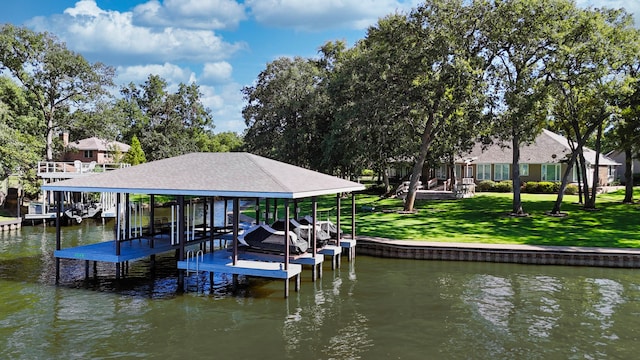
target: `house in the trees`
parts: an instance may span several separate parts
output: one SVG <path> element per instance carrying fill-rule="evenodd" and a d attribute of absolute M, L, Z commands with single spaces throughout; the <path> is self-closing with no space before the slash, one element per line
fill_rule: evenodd
<path fill-rule="evenodd" d="M 116 158 L 119 156 L 124 156 L 129 150 L 130 146 L 121 142 L 104 140 L 96 137 L 92 137 L 71 142 L 68 141 L 68 134 L 63 134 L 62 139 L 65 150 L 63 156 L 63 161 L 80 161 L 84 163 L 89 163 L 94 162 L 97 164 L 106 164 L 123 161 Z"/>
<path fill-rule="evenodd" d="M 520 150 L 520 178 L 522 182 L 533 181 L 539 181 L 560 182 L 567 167 L 567 162 L 571 154 L 569 142 L 565 137 L 545 129 L 531 144 L 522 146 Z M 471 151 L 459 157 L 455 163 L 455 172 L 458 182 L 468 182 L 471 178 L 476 183 L 485 180 L 499 181 L 511 180 L 512 154 L 510 143 L 495 142 L 491 144 L 477 143 Z M 599 160 L 599 179 L 598 184 L 601 186 L 608 185 L 616 179 L 616 168 L 621 164 L 600 153 Z M 589 184 L 593 184 L 594 171 L 596 160 L 596 151 L 584 147 L 585 160 L 588 168 L 587 175 Z M 447 165 L 443 165 L 435 171 L 435 176 L 442 180 L 448 179 Z M 579 180 L 575 165 L 568 181 L 573 184 Z"/>
<path fill-rule="evenodd" d="M 621 164 L 617 167 L 615 175 L 616 179 L 622 183 L 624 183 L 626 178 L 625 176 L 626 172 L 626 168 L 625 164 L 626 158 L 624 151 L 615 150 L 606 154 L 606 156 Z M 640 159 L 634 157 L 632 161 L 632 172 L 636 180 L 640 175 Z"/>

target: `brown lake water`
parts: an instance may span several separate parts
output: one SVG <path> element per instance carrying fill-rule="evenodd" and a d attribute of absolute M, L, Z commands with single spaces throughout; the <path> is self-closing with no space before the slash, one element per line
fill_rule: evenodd
<path fill-rule="evenodd" d="M 216 274 L 213 289 L 205 273 L 188 277 L 189 292 L 178 295 L 175 262 L 172 253 L 158 257 L 156 272 L 151 271 L 147 260 L 133 262 L 125 279 L 115 281 L 114 265 L 98 264 L 97 279 L 84 280 L 84 262 L 62 262 L 62 285 L 54 285 L 54 267 L 55 227 L 34 226 L 0 234 L 0 358 L 9 359 L 349 359 L 634 359 L 640 352 L 640 274 L 639 270 L 387 259 L 360 256 L 350 263 L 343 257 L 342 268 L 332 272 L 329 264 L 324 264 L 324 277 L 315 283 L 310 280 L 310 271 L 303 271 L 301 291 L 284 300 L 282 281 L 241 278 L 238 288 L 233 288 L 230 275 Z M 112 237 L 112 226 L 85 220 L 82 224 L 62 228 L 66 243 L 80 244 L 106 240 Z"/>

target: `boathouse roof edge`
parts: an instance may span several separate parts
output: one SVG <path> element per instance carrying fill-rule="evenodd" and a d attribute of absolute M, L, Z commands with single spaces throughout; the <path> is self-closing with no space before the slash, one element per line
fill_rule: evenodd
<path fill-rule="evenodd" d="M 102 192 L 116 192 L 167 195 L 216 196 L 225 197 L 247 197 L 298 198 L 365 190 L 362 184 L 248 153 L 192 153 L 155 161 L 104 173 L 42 185 L 43 190 L 53 191 Z"/>

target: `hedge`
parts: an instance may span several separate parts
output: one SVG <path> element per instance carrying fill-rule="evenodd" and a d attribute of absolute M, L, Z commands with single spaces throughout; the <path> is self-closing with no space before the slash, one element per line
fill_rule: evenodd
<path fill-rule="evenodd" d="M 521 184 L 521 193 L 548 194 L 553 194 L 558 193 L 560 186 L 560 182 L 554 182 L 544 181 L 538 182 L 530 181 Z M 476 190 L 480 192 L 513 192 L 513 184 L 511 180 L 496 182 L 489 180 L 483 180 L 476 186 Z M 578 187 L 574 184 L 568 184 L 565 190 L 565 194 L 574 195 L 578 193 Z"/>

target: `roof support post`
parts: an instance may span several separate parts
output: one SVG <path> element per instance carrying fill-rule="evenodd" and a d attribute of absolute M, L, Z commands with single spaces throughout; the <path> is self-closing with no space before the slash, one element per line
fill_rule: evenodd
<path fill-rule="evenodd" d="M 273 216 L 273 220 L 274 222 L 278 220 L 278 199 L 273 199 L 274 203 Z"/>
<path fill-rule="evenodd" d="M 313 258 L 316 258 L 317 248 L 316 243 L 317 245 L 317 197 L 313 196 L 312 199 L 312 227 L 311 242 Z"/>
<path fill-rule="evenodd" d="M 121 193 L 117 193 L 116 198 L 116 234 L 115 238 L 116 246 L 116 256 L 120 256 L 120 245 L 122 225 L 122 220 L 121 215 L 122 217 L 121 209 L 122 211 L 121 202 Z"/>
<path fill-rule="evenodd" d="M 352 192 L 351 200 L 352 204 L 351 215 L 351 237 L 352 241 L 356 241 L 356 196 L 355 192 Z M 355 247 L 349 247 L 349 258 L 350 260 L 354 258 L 355 256 Z"/>
<path fill-rule="evenodd" d="M 177 225 L 178 233 L 179 245 L 179 249 L 178 260 L 183 262 L 185 254 L 186 237 L 185 220 L 185 206 L 184 195 L 178 195 L 178 215 L 177 219 L 178 223 Z"/>
<path fill-rule="evenodd" d="M 255 209 L 256 225 L 259 225 L 260 223 L 260 199 L 261 198 L 257 197 L 255 199 Z"/>
<path fill-rule="evenodd" d="M 209 215 L 209 225 L 210 231 L 209 230 L 210 249 L 212 253 L 214 250 L 214 243 L 215 221 L 215 199 L 213 196 L 209 198 L 209 204 L 210 208 Z M 206 230 L 206 225 L 205 228 Z"/>
<path fill-rule="evenodd" d="M 186 236 L 185 229 L 185 210 L 184 195 L 179 195 L 177 198 L 178 202 L 178 206 L 177 225 L 179 246 L 178 253 L 178 261 L 184 261 Z M 184 271 L 180 269 L 178 276 L 178 285 L 177 292 L 180 293 L 184 292 L 184 286 L 185 282 L 184 275 Z"/>
<path fill-rule="evenodd" d="M 265 200 L 265 223 L 268 223 L 270 218 L 270 200 L 271 199 L 267 198 Z"/>
<path fill-rule="evenodd" d="M 352 239 L 355 240 L 356 230 L 356 203 L 356 196 L 355 192 L 352 192 L 352 207 L 351 211 L 352 227 L 351 231 Z"/>
<path fill-rule="evenodd" d="M 62 191 L 55 191 L 56 211 L 56 250 L 61 250 L 61 214 L 62 216 L 61 209 L 63 204 L 62 199 Z M 55 283 L 59 285 L 60 273 L 60 259 L 56 256 L 56 270 Z"/>
<path fill-rule="evenodd" d="M 226 228 L 228 225 L 228 199 L 226 198 L 224 198 L 224 212 L 223 216 L 224 222 L 224 227 Z"/>
<path fill-rule="evenodd" d="M 130 194 L 126 192 L 125 197 L 125 240 L 130 240 L 131 236 L 131 225 L 130 221 L 131 215 L 131 211 Z"/>
<path fill-rule="evenodd" d="M 238 257 L 238 247 L 239 225 L 239 198 L 234 198 L 233 201 L 233 255 L 232 262 L 234 266 L 237 265 Z"/>
<path fill-rule="evenodd" d="M 340 247 L 340 228 L 341 224 L 340 224 L 341 204 L 341 195 L 339 192 L 336 196 L 336 225 L 337 229 L 336 234 L 336 245 Z"/>
<path fill-rule="evenodd" d="M 150 217 L 149 222 L 150 242 L 150 247 L 154 249 L 155 227 L 155 195 L 151 193 L 150 198 Z"/>
<path fill-rule="evenodd" d="M 285 226 L 284 230 L 285 240 L 284 238 L 285 244 L 284 266 L 284 270 L 287 271 L 289 267 L 290 245 L 289 232 L 290 234 L 290 223 L 289 225 L 290 220 L 289 201 L 288 199 L 284 199 L 285 222 Z"/>

